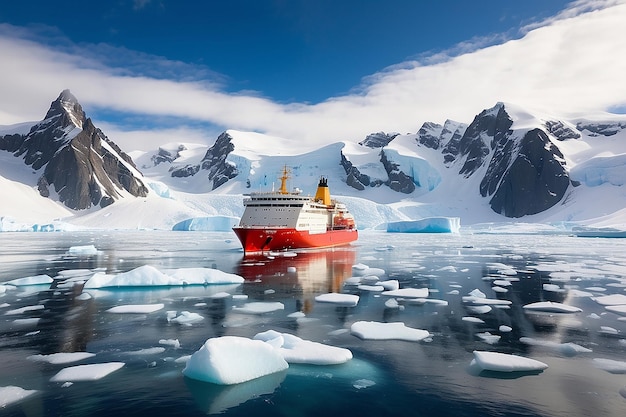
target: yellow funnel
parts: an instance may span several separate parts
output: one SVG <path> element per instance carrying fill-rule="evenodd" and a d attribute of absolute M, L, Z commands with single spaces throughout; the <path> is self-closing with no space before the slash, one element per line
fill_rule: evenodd
<path fill-rule="evenodd" d="M 327 182 L 327 178 L 321 177 L 318 186 L 314 200 L 326 205 L 330 205 L 331 203 L 330 193 Z"/>

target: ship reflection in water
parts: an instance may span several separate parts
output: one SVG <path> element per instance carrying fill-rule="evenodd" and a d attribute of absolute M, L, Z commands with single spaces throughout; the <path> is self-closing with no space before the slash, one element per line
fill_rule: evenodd
<path fill-rule="evenodd" d="M 315 296 L 323 293 L 340 292 L 344 281 L 352 275 L 352 270 L 356 257 L 356 249 L 351 247 L 336 248 L 321 250 L 309 250 L 297 252 L 272 252 L 256 255 L 245 256 L 240 262 L 237 273 L 246 279 L 246 284 L 256 285 L 245 285 L 244 291 L 251 299 L 269 299 L 273 295 L 282 298 L 286 295 L 296 298 L 297 310 L 306 313 L 311 311 Z"/>

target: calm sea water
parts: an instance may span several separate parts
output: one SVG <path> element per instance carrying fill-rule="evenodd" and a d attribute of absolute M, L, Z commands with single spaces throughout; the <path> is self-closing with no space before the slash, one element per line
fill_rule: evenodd
<path fill-rule="evenodd" d="M 0 387 L 15 386 L 38 391 L 34 396 L 0 409 L 0 416 L 109 416 L 113 415 L 190 416 L 217 413 L 236 416 L 318 416 L 322 415 L 429 416 L 626 416 L 626 320 L 608 311 L 593 298 L 611 294 L 626 294 L 626 241 L 618 239 L 589 239 L 555 235 L 421 234 L 390 234 L 365 230 L 356 244 L 336 250 L 299 252 L 296 257 L 244 258 L 233 233 L 139 232 L 124 233 L 0 233 L 0 282 L 44 273 L 54 277 L 64 270 L 79 274 L 98 268 L 117 274 L 147 264 L 163 269 L 206 266 L 241 275 L 247 280 L 243 285 L 92 291 L 93 298 L 80 300 L 81 286 L 54 288 L 47 286 L 23 287 L 0 294 Z M 287 371 L 234 386 L 218 386 L 182 377 L 184 365 L 174 360 L 197 350 L 208 338 L 226 335 L 250 337 L 269 329 L 295 334 L 299 337 L 350 349 L 354 357 L 349 363 L 333 366 L 291 365 Z M 357 262 L 387 271 L 383 279 L 397 279 L 402 287 L 429 287 L 432 297 L 448 304 L 415 304 L 400 302 L 401 308 L 386 308 L 387 297 L 343 285 Z M 475 349 L 522 355 L 545 362 L 550 367 L 541 373 L 483 373 L 470 366 Z M 401 323 L 429 331 L 433 337 L 421 342 L 362 340 L 350 334 L 350 324 L 360 320 Z M 64 385 L 49 379 L 67 365 L 124 361 L 125 367 L 99 380 Z M 239 314 L 231 308 L 247 301 L 210 297 L 221 291 L 248 295 L 248 301 L 280 301 L 286 309 L 262 315 Z M 510 308 L 494 308 L 485 314 L 475 311 L 461 298 L 477 288 L 491 298 L 511 300 Z M 27 360 L 30 355 L 86 351 L 97 355 L 81 362 L 58 365 Z M 527 313 L 521 306 L 538 301 L 557 301 L 582 308 L 582 314 Z M 331 292 L 349 292 L 361 295 L 357 307 L 344 307 L 316 302 L 315 295 Z M 165 303 L 165 309 L 149 314 L 111 314 L 104 311 L 115 305 Z M 192 311 L 206 319 L 186 327 L 167 321 L 165 311 Z M 593 351 L 574 355 L 548 345 L 522 343 L 519 339 L 559 343 L 571 342 Z M 68 255 L 69 247 L 94 244 L 99 255 L 79 257 Z M 496 278 L 510 281 L 507 293 L 492 290 Z M 7 316 L 7 311 L 37 304 L 45 308 Z M 159 344 L 160 339 L 179 339 L 180 348 Z M 136 354 L 139 350 L 165 346 L 165 352 Z M 487 343 L 481 336 L 502 336 L 496 343 Z M 288 316 L 298 310 L 307 314 L 303 320 Z M 483 324 L 462 319 L 468 316 L 482 318 Z M 510 326 L 511 332 L 501 331 L 501 325 Z M 610 369 L 606 360 L 616 361 Z"/>

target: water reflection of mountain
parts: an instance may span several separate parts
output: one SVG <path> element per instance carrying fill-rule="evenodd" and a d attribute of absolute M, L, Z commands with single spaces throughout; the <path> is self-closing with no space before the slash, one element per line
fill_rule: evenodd
<path fill-rule="evenodd" d="M 302 302 L 302 309 L 305 313 L 309 311 L 316 295 L 324 293 L 341 292 L 343 282 L 352 275 L 352 267 L 355 263 L 356 253 L 354 248 L 347 247 L 322 250 L 282 253 L 244 257 L 239 264 L 237 273 L 245 278 L 244 292 L 252 299 L 267 299 L 293 297 Z"/>

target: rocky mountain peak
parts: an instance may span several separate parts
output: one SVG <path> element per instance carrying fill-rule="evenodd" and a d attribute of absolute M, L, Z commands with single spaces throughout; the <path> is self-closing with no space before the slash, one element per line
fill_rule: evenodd
<path fill-rule="evenodd" d="M 58 98 L 52 102 L 49 110 L 43 120 L 60 118 L 60 122 L 58 123 L 61 127 L 66 128 L 73 125 L 75 127 L 82 129 L 86 118 L 85 112 L 83 110 L 76 97 L 68 89 L 62 91 Z"/>
<path fill-rule="evenodd" d="M 79 210 L 98 205 L 104 207 L 123 197 L 124 192 L 134 196 L 147 196 L 148 190 L 131 158 L 127 155 L 99 129 L 93 123 L 86 115 L 75 96 L 68 90 L 64 90 L 51 105 L 44 119 L 32 127 L 28 134 L 18 138 L 12 137 L 4 148 L 15 156 L 24 158 L 24 163 L 42 173 L 37 182 L 39 193 L 45 197 L 53 196 L 70 208 Z"/>
<path fill-rule="evenodd" d="M 399 133 L 386 133 L 381 131 L 376 133 L 369 134 L 363 141 L 359 142 L 360 145 L 369 147 L 370 148 L 381 148 L 388 145 L 395 137 L 399 135 Z"/>

